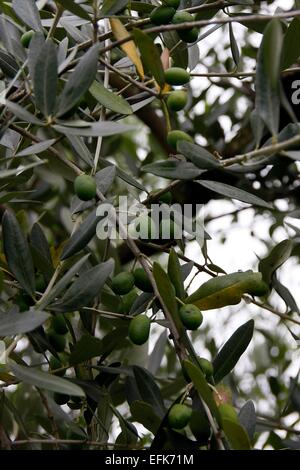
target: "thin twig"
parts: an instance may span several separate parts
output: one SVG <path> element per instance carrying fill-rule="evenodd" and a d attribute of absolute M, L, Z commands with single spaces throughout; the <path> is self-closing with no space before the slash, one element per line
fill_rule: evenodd
<path fill-rule="evenodd" d="M 11 446 L 17 446 L 26 444 L 30 443 L 33 444 L 35 443 L 57 445 L 60 444 L 67 444 L 65 445 L 71 444 L 80 445 L 84 444 L 89 446 L 102 447 L 109 446 L 107 447 L 112 447 L 128 449 L 138 449 L 142 447 L 138 446 L 126 445 L 106 442 L 101 442 L 79 439 L 78 440 L 72 439 L 42 439 L 30 438 L 32 439 L 16 440 L 11 442 Z"/>
<path fill-rule="evenodd" d="M 194 27 L 202 27 L 219 24 L 220 25 L 226 25 L 230 23 L 241 22 L 241 23 L 250 22 L 262 21 L 263 22 L 270 21 L 275 18 L 282 19 L 294 18 L 300 16 L 300 9 L 285 12 L 281 12 L 274 15 L 269 14 L 265 15 L 256 14 L 247 16 L 238 16 L 223 18 L 216 18 L 208 20 L 202 20 L 187 22 L 176 24 L 171 24 L 160 26 L 152 27 L 145 30 L 146 34 L 152 34 L 156 33 L 158 34 L 171 31 L 178 31 Z M 110 50 L 120 46 L 125 43 L 133 39 L 133 35 L 129 34 L 128 36 L 120 40 L 111 43 L 108 47 L 101 49 L 101 53 L 104 53 Z"/>
<path fill-rule="evenodd" d="M 217 442 L 218 446 L 220 450 L 225 450 L 224 444 L 223 444 L 221 436 L 221 432 L 218 429 L 210 410 L 202 398 L 200 397 L 204 408 L 211 427 Z"/>
<path fill-rule="evenodd" d="M 234 78 L 238 79 L 240 78 L 255 77 L 257 73 L 257 71 L 253 70 L 255 71 L 233 72 L 202 72 L 204 73 L 198 72 L 194 72 L 190 73 L 191 78 L 192 77 L 197 77 L 218 78 Z M 291 73 L 299 72 L 300 71 L 300 67 L 296 67 L 292 68 L 286 69 L 280 72 L 283 75 Z"/>
<path fill-rule="evenodd" d="M 153 89 L 149 88 L 138 81 L 133 79 L 132 77 L 122 72 L 117 68 L 112 65 L 105 60 L 100 58 L 100 62 L 106 67 L 118 75 L 126 81 L 129 82 L 138 88 L 139 88 L 144 91 L 153 96 L 158 97 L 158 92 Z"/>
<path fill-rule="evenodd" d="M 283 320 L 286 320 L 294 323 L 295 324 L 300 325 L 300 321 L 297 320 L 290 316 L 277 311 L 277 310 L 270 306 L 265 304 L 263 304 L 247 296 L 244 296 L 244 297 L 248 302 L 250 300 L 251 303 L 259 307 L 272 313 L 277 316 Z"/>
<path fill-rule="evenodd" d="M 276 143 L 275 144 L 263 147 L 257 150 L 254 150 L 245 154 L 238 155 L 232 158 L 229 158 L 221 162 L 224 167 L 226 167 L 238 163 L 244 163 L 249 160 L 255 157 L 263 156 L 263 157 L 271 155 L 279 152 L 284 150 L 289 147 L 299 143 L 300 141 L 300 134 L 295 136 L 282 142 Z"/>
<path fill-rule="evenodd" d="M 97 142 L 94 160 L 93 174 L 95 174 L 97 170 L 103 139 L 103 137 L 99 136 L 97 140 Z M 105 66 L 104 73 L 104 87 L 107 89 L 109 85 L 109 69 L 106 64 Z M 99 122 L 101 122 L 105 120 L 106 112 L 106 108 L 102 105 L 100 113 Z M 105 61 L 106 63 L 110 63 L 110 55 L 108 51 L 105 56 Z M 108 31 L 108 27 L 109 23 L 108 20 L 105 20 L 105 31 Z M 109 45 L 110 42 L 108 38 L 105 42 L 105 46 Z"/>
<path fill-rule="evenodd" d="M 56 423 L 51 409 L 48 403 L 47 397 L 44 393 L 40 388 L 36 387 L 37 390 L 41 398 L 43 404 L 46 410 L 48 418 L 49 421 L 51 426 L 53 435 L 54 435 L 55 439 L 59 439 L 59 431 Z M 56 449 L 59 449 L 58 443 L 56 441 L 55 445 Z"/>
<path fill-rule="evenodd" d="M 112 317 L 121 318 L 126 320 L 130 320 L 134 317 L 125 314 L 121 314 L 113 312 L 102 310 L 96 309 L 98 308 L 88 307 L 84 307 L 81 309 L 91 311 L 94 313 L 96 313 L 103 316 L 107 316 L 108 318 Z"/>

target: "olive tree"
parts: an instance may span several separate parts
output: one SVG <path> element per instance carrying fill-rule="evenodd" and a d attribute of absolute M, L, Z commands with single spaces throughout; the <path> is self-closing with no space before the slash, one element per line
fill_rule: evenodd
<path fill-rule="evenodd" d="M 299 86 L 297 61 L 300 55 L 300 2 L 296 0 L 289 10 L 274 7 L 273 2 L 246 0 L 225 1 L 169 0 L 79 0 L 0 1 L 0 142 L 1 154 L 0 186 L 1 239 L 0 250 L 0 449 L 58 449 L 245 450 L 255 448 L 298 448 L 300 396 L 298 381 L 299 310 L 293 289 L 283 283 L 281 266 L 286 263 L 296 271 L 299 260 L 299 166 Z M 264 234 L 254 229 L 252 235 L 263 247 L 262 254 L 247 266 L 242 258 L 237 270 L 226 270 L 221 258 L 228 256 L 224 243 L 247 210 L 249 235 L 257 220 L 263 220 Z M 220 239 L 220 257 L 213 252 L 214 222 L 221 234 L 225 218 L 231 222 Z"/>

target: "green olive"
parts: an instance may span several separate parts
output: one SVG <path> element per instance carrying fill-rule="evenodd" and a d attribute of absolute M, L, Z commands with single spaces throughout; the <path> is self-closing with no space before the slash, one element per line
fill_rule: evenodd
<path fill-rule="evenodd" d="M 96 191 L 97 189 L 95 179 L 88 175 L 80 175 L 78 176 L 77 176 L 74 182 L 74 187 L 75 193 L 80 200 L 87 201 L 93 199 L 96 195 Z"/>
<path fill-rule="evenodd" d="M 140 314 L 133 318 L 130 322 L 128 333 L 129 338 L 132 342 L 133 344 L 140 345 L 144 344 L 148 339 L 149 337 L 151 322 L 149 318 L 145 315 L 144 314 Z"/>

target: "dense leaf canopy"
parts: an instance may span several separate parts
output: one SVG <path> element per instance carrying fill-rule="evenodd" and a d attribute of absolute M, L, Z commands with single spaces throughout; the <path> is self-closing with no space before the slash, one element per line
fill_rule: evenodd
<path fill-rule="evenodd" d="M 9 449 L 202 449 L 300 449 L 299 314 L 296 290 L 285 282 L 281 271 L 287 266 L 299 273 L 299 202 L 300 114 L 299 109 L 300 1 L 278 2 L 250 0 L 162 0 L 79 0 L 0 1 L 0 207 L 1 229 L 0 256 L 0 449 Z M 235 228 L 245 223 L 239 242 L 248 255 L 232 268 L 226 243 Z M 159 203 L 168 214 L 155 221 L 151 217 Z M 101 238 L 108 219 L 115 224 L 115 233 Z M 178 217 L 186 206 L 189 210 L 183 232 Z M 258 252 L 247 245 L 250 238 L 257 242 Z M 130 204 L 123 209 L 124 195 Z"/>

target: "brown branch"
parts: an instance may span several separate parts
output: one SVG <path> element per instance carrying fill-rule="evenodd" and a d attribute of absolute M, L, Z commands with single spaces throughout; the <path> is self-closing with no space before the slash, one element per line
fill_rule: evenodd
<path fill-rule="evenodd" d="M 244 23 L 260 21 L 264 22 L 269 21 L 275 18 L 282 19 L 294 18 L 300 16 L 300 9 L 280 13 L 273 15 L 261 15 L 259 14 L 246 16 L 239 16 L 224 18 L 219 18 L 207 20 L 201 20 L 189 22 L 185 22 L 177 24 L 170 24 L 162 26 L 157 26 L 146 29 L 145 31 L 147 34 L 162 33 L 172 31 L 178 31 L 193 27 L 203 27 L 213 25 L 226 25 L 232 23 L 239 22 Z M 101 49 L 101 53 L 104 53 L 110 50 L 120 46 L 125 43 L 133 39 L 133 35 L 131 34 L 126 37 L 120 40 L 113 42 L 108 46 Z"/>
<path fill-rule="evenodd" d="M 205 5 L 201 5 L 184 9 L 186 11 L 191 13 L 195 13 L 224 7 L 225 6 L 231 6 L 237 4 L 232 2 L 228 3 L 223 0 L 219 0 Z M 139 28 L 146 25 L 150 23 L 150 18 L 138 19 L 137 20 L 133 17 L 131 18 L 135 21 L 131 21 L 126 24 L 124 24 L 125 28 L 129 31 L 135 28 Z M 103 42 L 108 39 L 110 39 L 114 36 L 111 30 L 98 36 L 98 41 Z M 87 48 L 93 44 L 93 40 L 88 40 L 76 46 L 79 49 L 83 49 Z M 69 53 L 75 48 L 73 47 L 69 49 Z"/>
<path fill-rule="evenodd" d="M 256 157 L 263 157 L 267 156 L 283 151 L 289 147 L 299 143 L 300 141 L 300 134 L 293 137 L 282 142 L 267 146 L 261 148 L 257 150 L 254 150 L 245 154 L 238 155 L 232 158 L 227 159 L 222 162 L 222 165 L 225 167 L 238 163 L 244 163 L 249 160 Z"/>
<path fill-rule="evenodd" d="M 243 296 L 245 300 L 249 302 L 249 299 L 251 303 L 263 309 L 268 311 L 277 316 L 282 320 L 290 321 L 291 322 L 295 324 L 300 325 L 300 321 L 299 321 L 288 315 L 277 311 L 277 310 L 270 306 L 265 304 L 263 304 L 245 295 L 246 296 Z"/>
<path fill-rule="evenodd" d="M 151 95 L 155 97 L 159 97 L 159 93 L 153 89 L 150 88 L 135 80 L 129 75 L 122 72 L 111 64 L 105 60 L 100 58 L 100 62 L 107 68 L 121 77 L 126 81 L 130 83 Z"/>
<path fill-rule="evenodd" d="M 11 442 L 11 446 L 17 446 L 29 444 L 48 444 L 52 445 L 65 444 L 74 444 L 81 445 L 83 444 L 91 446 L 100 447 L 115 447 L 121 449 L 141 449 L 141 446 L 126 444 L 127 445 L 104 442 L 100 442 L 89 440 L 77 439 L 79 440 L 71 439 L 43 439 L 31 438 L 33 439 L 21 440 L 16 440 Z"/>

